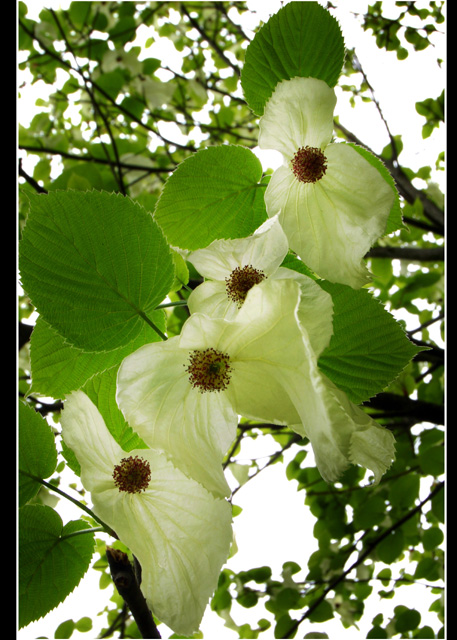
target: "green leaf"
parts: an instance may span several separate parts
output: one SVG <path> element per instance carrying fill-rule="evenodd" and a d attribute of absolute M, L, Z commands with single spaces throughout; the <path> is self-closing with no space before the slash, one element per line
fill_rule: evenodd
<path fill-rule="evenodd" d="M 19 470 L 45 480 L 54 473 L 57 463 L 57 453 L 54 436 L 48 423 L 29 405 L 20 400 L 19 405 Z M 34 497 L 42 484 L 23 474 L 19 473 L 19 506 L 23 506 L 27 502 Z"/>
<path fill-rule="evenodd" d="M 86 351 L 107 351 L 124 346 L 136 338 L 142 330 L 145 321 L 151 324 L 148 316 L 167 294 L 173 281 L 174 271 L 171 253 L 160 229 L 148 213 L 129 198 L 104 192 L 56 191 L 47 195 L 31 196 L 30 210 L 20 245 L 20 265 L 22 285 L 40 314 L 71 344 Z"/>
<path fill-rule="evenodd" d="M 308 618 L 312 622 L 324 622 L 334 617 L 334 613 L 332 605 L 328 601 L 324 600 L 311 612 Z"/>
<path fill-rule="evenodd" d="M 296 77 L 314 77 L 325 81 L 331 87 L 335 86 L 342 68 L 344 57 L 344 42 L 338 22 L 331 14 L 316 2 L 290 2 L 271 17 L 268 21 L 258 32 L 247 48 L 241 79 L 242 86 L 246 101 L 255 114 L 262 115 L 266 104 L 278 82 Z"/>
<path fill-rule="evenodd" d="M 403 329 L 386 309 L 365 289 L 355 290 L 345 285 L 336 284 L 325 281 L 319 281 L 320 286 L 332 296 L 334 307 L 334 333 L 328 346 L 319 359 L 319 367 L 338 387 L 345 391 L 350 399 L 357 404 L 365 401 L 383 390 L 398 376 L 414 355 L 421 350 L 409 341 Z"/>
<path fill-rule="evenodd" d="M 398 507 L 402 509 L 412 508 L 417 497 L 418 499 L 420 487 L 420 476 L 414 473 L 410 473 L 410 474 L 400 477 L 391 484 L 389 495 L 390 504 L 394 507 Z"/>
<path fill-rule="evenodd" d="M 434 550 L 436 548 L 442 543 L 444 539 L 444 535 L 442 530 L 438 527 L 432 527 L 424 531 L 422 539 L 422 543 L 425 550 L 428 551 Z"/>
<path fill-rule="evenodd" d="M 72 391 L 80 388 L 94 375 L 119 365 L 125 357 L 143 345 L 160 339 L 157 333 L 148 325 L 144 322 L 137 337 L 127 345 L 107 352 L 87 352 L 72 346 L 41 317 L 39 317 L 33 330 L 30 342 L 30 352 L 32 376 L 32 381 L 30 393 L 38 393 L 55 398 L 62 398 Z M 151 319 L 161 331 L 165 332 L 165 316 L 163 310 L 157 310 L 150 314 Z"/>
<path fill-rule="evenodd" d="M 39 505 L 26 505 L 19 510 L 19 628 L 24 626 L 48 613 L 67 597 L 79 583 L 89 566 L 93 554 L 94 540 L 92 533 L 74 535 L 79 531 L 89 528 L 88 523 L 82 520 L 72 521 L 64 526 L 60 517 L 51 507 Z"/>
<path fill-rule="evenodd" d="M 413 609 L 407 609 L 402 611 L 396 616 L 395 621 L 395 627 L 396 631 L 402 633 L 416 629 L 420 623 L 421 619 L 421 615 L 417 610 Z M 394 611 L 397 612 L 397 606 Z"/>
<path fill-rule="evenodd" d="M 54 634 L 54 638 L 59 639 L 65 639 L 70 638 L 75 628 L 75 624 L 73 620 L 69 619 L 61 623 L 57 628 Z"/>
<path fill-rule="evenodd" d="M 171 245 L 186 249 L 194 250 L 205 247 L 215 239 L 246 237 L 255 231 L 267 218 L 264 200 L 264 185 L 260 183 L 262 176 L 262 166 L 257 157 L 247 148 L 234 145 L 221 145 L 200 150 L 181 163 L 167 181 L 157 204 L 154 216 Z"/>
<path fill-rule="evenodd" d="M 402 530 L 399 529 L 394 531 L 381 541 L 376 547 L 376 553 L 379 560 L 387 564 L 391 564 L 393 562 L 400 556 L 403 551 L 405 543 L 405 537 Z"/>
<path fill-rule="evenodd" d="M 277 622 L 274 631 L 274 638 L 284 638 L 286 633 L 288 634 L 287 637 L 291 638 L 295 637 L 297 629 L 290 633 L 290 631 L 295 623 L 295 621 L 290 617 L 288 613 L 286 613 L 280 617 Z"/>
<path fill-rule="evenodd" d="M 361 504 L 354 508 L 353 525 L 356 530 L 364 530 L 369 529 L 376 525 L 380 524 L 384 520 L 386 509 L 385 502 L 381 495 L 373 495 Z"/>

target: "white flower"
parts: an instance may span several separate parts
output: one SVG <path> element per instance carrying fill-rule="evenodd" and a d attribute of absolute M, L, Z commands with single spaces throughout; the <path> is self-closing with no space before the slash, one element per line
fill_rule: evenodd
<path fill-rule="evenodd" d="M 333 111 L 336 104 L 335 92 L 324 81 L 314 78 L 297 78 L 279 82 L 265 107 L 264 114 L 260 120 L 259 148 L 281 151 L 285 163 L 273 173 L 265 194 L 266 209 L 270 217 L 277 214 L 288 239 L 290 248 L 297 253 L 304 262 L 320 276 L 326 279 L 359 288 L 369 281 L 369 273 L 362 259 L 374 242 L 385 233 L 387 220 L 394 201 L 394 192 L 378 171 L 350 145 L 343 143 L 331 143 L 333 128 Z"/>
<path fill-rule="evenodd" d="M 318 369 L 316 356 L 309 336 L 298 316 L 302 294 L 300 285 L 294 278 L 284 280 L 270 279 L 263 284 L 252 288 L 234 320 L 212 318 L 200 313 L 193 313 L 183 326 L 181 334 L 165 342 L 146 345 L 126 358 L 119 369 L 117 387 L 117 401 L 127 420 L 149 446 L 164 449 L 180 468 L 213 491 L 217 477 L 224 452 L 221 442 L 233 440 L 236 433 L 237 415 L 277 424 L 285 424 L 311 441 L 318 467 L 325 480 L 332 482 L 353 462 L 374 470 L 377 481 L 393 459 L 393 435 L 380 427 L 361 409 L 352 404 Z M 366 436 L 358 441 L 352 437 L 358 432 L 366 432 Z M 204 412 L 209 405 L 215 409 L 205 420 Z M 376 455 L 371 455 L 370 442 L 376 447 Z"/>
<path fill-rule="evenodd" d="M 142 568 L 141 588 L 151 610 L 159 620 L 179 634 L 191 634 L 197 630 L 210 597 L 216 588 L 221 568 L 228 556 L 232 537 L 230 504 L 223 499 L 217 499 L 198 484 L 176 469 L 163 453 L 150 449 L 135 450 L 127 453 L 121 449 L 109 432 L 98 409 L 82 391 L 76 391 L 66 400 L 61 422 L 64 441 L 74 452 L 81 467 L 81 482 L 91 494 L 94 513 L 113 529 L 119 538 L 137 558 Z"/>
<path fill-rule="evenodd" d="M 268 280 L 284 280 L 290 278 L 296 280 L 301 289 L 300 304 L 298 310 L 298 316 L 312 343 L 314 351 L 318 357 L 328 344 L 332 335 L 333 303 L 330 295 L 322 290 L 320 286 L 310 278 L 293 270 L 280 266 L 288 252 L 288 242 L 276 216 L 266 221 L 251 237 L 228 240 L 223 239 L 213 241 L 208 247 L 194 251 L 187 258 L 207 280 L 193 290 L 188 299 L 188 307 L 191 313 L 200 312 L 213 317 L 235 318 L 250 290 L 254 286 L 264 286 Z"/>

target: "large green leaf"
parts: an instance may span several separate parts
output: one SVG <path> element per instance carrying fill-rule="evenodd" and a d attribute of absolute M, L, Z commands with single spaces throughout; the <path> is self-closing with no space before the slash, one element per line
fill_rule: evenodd
<path fill-rule="evenodd" d="M 355 290 L 345 285 L 331 283 L 326 281 L 318 281 L 322 288 L 332 295 L 334 306 L 334 333 L 329 345 L 319 359 L 319 367 L 338 387 L 345 391 L 350 399 L 357 404 L 365 401 L 384 390 L 399 374 L 415 354 L 422 350 L 410 342 L 401 326 L 389 312 L 365 289 Z"/>
<path fill-rule="evenodd" d="M 258 32 L 247 48 L 241 79 L 242 86 L 247 103 L 256 115 L 262 115 L 266 103 L 272 94 L 276 85 L 281 81 L 297 77 L 314 77 L 325 81 L 331 87 L 336 85 L 344 60 L 344 40 L 338 23 L 329 12 L 316 2 L 290 2 L 271 17 L 268 21 Z"/>
<path fill-rule="evenodd" d="M 89 524 L 81 520 L 72 521 L 64 526 L 58 513 L 48 506 L 36 505 L 26 505 L 19 510 L 19 628 L 24 626 L 48 613 L 67 597 L 78 584 L 88 568 L 93 554 L 94 540 L 92 533 L 77 534 L 77 532 L 89 528 Z"/>
<path fill-rule="evenodd" d="M 129 198 L 116 194 L 94 191 L 57 191 L 48 194 L 31 196 L 30 211 L 20 245 L 20 266 L 22 285 L 39 312 L 70 344 L 87 351 L 106 351 L 126 345 L 137 337 L 149 315 L 168 293 L 175 277 L 171 252 L 160 229 L 149 213 Z"/>
<path fill-rule="evenodd" d="M 30 350 L 32 377 L 31 393 L 37 393 L 55 398 L 62 398 L 70 392 L 80 388 L 93 376 L 110 368 L 118 366 L 125 357 L 143 345 L 160 339 L 158 335 L 147 323 L 143 323 L 139 333 L 133 341 L 126 345 L 108 352 L 86 352 L 71 345 L 40 316 L 33 330 L 30 342 Z M 163 310 L 156 310 L 150 314 L 150 318 L 161 331 L 165 332 L 165 318 Z"/>
<path fill-rule="evenodd" d="M 264 200 L 264 189 L 266 185 L 260 182 L 262 178 L 262 166 L 255 154 L 245 147 L 234 145 L 221 145 L 200 150 L 181 163 L 167 181 L 156 206 L 155 217 L 171 245 L 186 249 L 194 250 L 205 247 L 215 239 L 245 237 L 251 234 L 267 217 Z"/>
<path fill-rule="evenodd" d="M 38 478 L 45 479 L 49 477 L 54 473 L 57 463 L 57 453 L 54 436 L 48 423 L 29 405 L 20 400 L 19 405 L 19 455 L 18 459 L 19 465 L 19 506 L 23 506 L 28 501 L 35 496 L 42 484 L 24 474 L 30 474 Z"/>

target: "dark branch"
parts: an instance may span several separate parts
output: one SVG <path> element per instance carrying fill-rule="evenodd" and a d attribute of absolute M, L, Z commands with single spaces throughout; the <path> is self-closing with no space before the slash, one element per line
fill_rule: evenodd
<path fill-rule="evenodd" d="M 409 511 L 401 518 L 375 538 L 356 559 L 353 564 L 331 582 L 321 595 L 317 598 L 300 619 L 296 620 L 283 637 L 288 638 L 293 637 L 299 625 L 310 616 L 313 611 L 324 601 L 330 591 L 334 590 L 336 586 L 345 580 L 349 573 L 353 571 L 358 566 L 374 551 L 378 544 L 388 537 L 392 532 L 397 530 L 407 521 L 421 511 L 424 505 L 435 497 L 444 487 L 444 483 L 438 483 L 427 497 L 423 500 L 415 507 Z"/>
<path fill-rule="evenodd" d="M 405 416 L 416 419 L 416 423 L 421 422 L 430 422 L 434 424 L 444 425 L 444 406 L 419 400 L 414 400 L 407 396 L 403 396 L 391 393 L 381 393 L 363 404 L 366 408 L 382 410 L 385 415 L 398 417 Z"/>
<path fill-rule="evenodd" d="M 365 258 L 382 258 L 406 260 L 410 262 L 431 262 L 444 261 L 444 247 L 428 248 L 404 247 L 381 246 L 379 247 L 374 247 L 366 254 Z"/>
<path fill-rule="evenodd" d="M 134 568 L 128 558 L 127 554 L 119 550 L 107 546 L 106 553 L 112 578 L 117 590 L 128 606 L 134 618 L 142 637 L 154 639 L 161 638 L 160 634 L 154 621 L 153 616 L 148 606 L 138 583 Z"/>

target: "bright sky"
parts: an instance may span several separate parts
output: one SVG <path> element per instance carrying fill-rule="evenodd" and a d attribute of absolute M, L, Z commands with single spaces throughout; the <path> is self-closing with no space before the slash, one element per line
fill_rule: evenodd
<path fill-rule="evenodd" d="M 371 33 L 362 31 L 356 14 L 364 13 L 369 3 L 362 0 L 336 0 L 337 9 L 334 13 L 338 18 L 348 47 L 356 47 L 358 57 L 376 94 L 392 133 L 402 135 L 405 150 L 401 158 L 405 165 L 415 169 L 435 162 L 439 152 L 446 148 L 443 126 L 426 140 L 422 140 L 420 131 L 425 120 L 415 113 L 414 102 L 439 95 L 445 85 L 445 68 L 439 69 L 435 58 L 446 59 L 444 38 L 437 38 L 434 48 L 417 54 L 413 52 L 405 61 L 398 62 L 394 53 L 387 53 L 377 48 Z M 244 509 L 234 522 L 238 551 L 226 564 L 235 571 L 266 565 L 271 566 L 278 577 L 284 561 L 293 560 L 306 569 L 308 558 L 316 547 L 312 532 L 315 521 L 303 504 L 305 494 L 296 492 L 295 487 L 284 478 L 284 465 L 274 465 L 263 472 L 237 493 L 233 502 Z M 77 620 L 83 616 L 91 616 L 96 626 L 92 632 L 82 634 L 75 631 L 72 638 L 89 640 L 97 635 L 100 626 L 95 616 L 107 603 L 111 590 L 99 591 L 97 571 L 89 571 L 75 592 L 44 619 L 30 625 L 19 632 L 19 640 L 31 640 L 40 636 L 52 637 L 58 624 L 70 618 Z M 407 587 L 393 601 L 372 599 L 373 609 L 364 616 L 358 633 L 353 627 L 345 631 L 338 620 L 320 625 L 303 624 L 300 628 L 299 637 L 311 631 L 325 631 L 331 637 L 354 640 L 365 638 L 373 617 L 382 610 L 385 621 L 399 602 L 425 611 L 436 596 L 431 596 L 425 587 Z M 338 89 L 339 99 L 336 110 L 342 124 L 357 135 L 366 145 L 378 152 L 388 143 L 387 133 L 373 104 L 359 104 L 354 110 L 348 105 L 347 95 Z M 254 29 L 259 19 L 265 20 L 282 6 L 278 0 L 251 0 L 246 3 L 256 15 L 246 16 L 245 29 Z M 222 640 L 236 640 L 237 634 L 223 626 L 223 619 L 208 610 L 201 628 L 207 638 Z M 275 450 L 274 440 L 267 438 L 246 443 L 238 457 L 239 461 L 266 456 Z M 44 89 L 37 84 L 20 90 L 22 97 L 18 105 L 18 121 L 25 124 L 36 97 Z M 70 1 L 48 0 L 26 0 L 30 17 L 37 18 L 42 7 L 66 8 Z M 65 522 L 80 517 L 80 511 L 70 504 L 63 510 L 63 499 L 58 508 Z M 248 619 L 249 610 L 235 607 L 231 610 L 233 616 L 240 625 Z M 162 42 L 147 51 L 148 56 L 164 54 L 166 42 Z M 274 167 L 274 155 L 261 156 L 265 167 Z M 286 454 L 286 462 L 295 456 L 296 451 L 295 447 Z M 434 179 L 444 185 L 442 172 L 435 175 Z M 391 7 L 395 16 L 395 3 L 383 2 L 384 7 Z M 255 626 L 260 615 L 256 614 L 250 625 Z M 417 6 L 429 3 L 418 1 Z M 310 452 L 306 460 L 313 460 Z M 263 617 L 272 618 L 267 612 Z M 18 85 L 23 81 L 19 75 Z"/>

